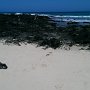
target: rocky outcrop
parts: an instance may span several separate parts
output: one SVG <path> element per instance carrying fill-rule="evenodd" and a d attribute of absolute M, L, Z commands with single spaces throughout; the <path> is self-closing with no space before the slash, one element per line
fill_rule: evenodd
<path fill-rule="evenodd" d="M 8 68 L 6 64 L 0 62 L 0 69 L 7 69 Z"/>

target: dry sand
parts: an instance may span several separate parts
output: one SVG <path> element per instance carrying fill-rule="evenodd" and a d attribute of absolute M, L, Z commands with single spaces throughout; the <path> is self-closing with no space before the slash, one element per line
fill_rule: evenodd
<path fill-rule="evenodd" d="M 0 90 L 90 90 L 90 53 L 89 51 L 77 50 L 72 50 L 68 51 L 59 49 L 55 50 L 49 48 L 49 49 L 44 50 L 40 47 L 36 48 L 36 46 L 34 45 L 25 45 L 19 46 L 11 45 L 13 46 L 3 45 L 1 42 L 0 44 L 0 60 L 2 63 L 6 63 L 8 67 L 8 69 L 4 70 L 0 70 Z"/>

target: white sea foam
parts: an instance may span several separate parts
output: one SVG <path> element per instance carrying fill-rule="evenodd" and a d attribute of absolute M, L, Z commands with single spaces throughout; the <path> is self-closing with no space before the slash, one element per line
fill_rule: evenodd
<path fill-rule="evenodd" d="M 31 13 L 31 15 L 37 15 L 35 13 Z"/>
<path fill-rule="evenodd" d="M 63 18 L 65 17 L 69 18 L 67 17 L 76 18 L 90 18 L 90 16 L 67 16 L 69 15 L 65 16 L 55 15 L 57 16 L 53 16 L 58 18 L 63 17 Z"/>
<path fill-rule="evenodd" d="M 56 15 L 44 14 L 37 14 L 40 16 L 47 16 L 56 21 L 66 21 L 79 22 L 90 22 L 90 15 L 85 16 L 81 16 L 69 15 Z"/>
<path fill-rule="evenodd" d="M 51 16 L 48 14 L 37 14 L 40 16 Z"/>
<path fill-rule="evenodd" d="M 63 19 L 63 21 L 67 21 L 78 22 L 90 22 L 90 20 L 76 20 L 72 19 L 66 20 L 68 19 Z"/>
<path fill-rule="evenodd" d="M 63 21 L 70 22 L 68 21 L 77 22 L 90 22 L 90 20 L 85 20 L 81 19 L 83 20 L 75 19 L 55 19 L 55 21 Z"/>
<path fill-rule="evenodd" d="M 15 15 L 22 15 L 22 13 L 15 13 Z"/>
<path fill-rule="evenodd" d="M 51 16 L 52 19 L 56 21 L 66 21 L 79 22 L 90 22 L 90 15 L 86 16 L 80 16 L 68 15 L 61 15 L 63 16 L 59 15 L 58 15 Z"/>

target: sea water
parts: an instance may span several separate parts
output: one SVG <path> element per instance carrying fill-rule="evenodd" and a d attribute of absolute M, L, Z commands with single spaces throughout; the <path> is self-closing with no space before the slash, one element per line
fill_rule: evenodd
<path fill-rule="evenodd" d="M 90 25 L 90 12 L 37 12 L 39 13 L 34 13 L 42 16 L 48 16 L 49 17 L 57 23 L 57 26 L 67 26 L 68 24 L 66 23 L 71 22 L 77 22 L 76 26 L 77 25 Z"/>
<path fill-rule="evenodd" d="M 37 14 L 42 15 L 49 16 L 51 18 L 57 21 L 68 21 L 81 22 L 90 22 L 90 12 L 40 12 Z"/>
<path fill-rule="evenodd" d="M 57 21 L 69 21 L 82 22 L 90 22 L 90 12 L 23 12 L 21 13 L 16 13 L 17 14 L 16 15 L 24 13 L 25 14 L 30 14 L 34 15 L 37 14 L 43 16 L 48 16 L 53 19 Z M 15 12 L 9 12 L 11 13 L 15 13 Z M 7 13 L 6 12 L 6 14 L 7 14 Z M 9 14 L 9 13 L 8 12 L 8 14 Z"/>
<path fill-rule="evenodd" d="M 9 12 L 11 13 L 6 13 L 4 14 L 9 14 L 14 13 L 16 15 L 24 14 L 28 14 L 29 16 L 29 14 L 34 15 L 47 16 L 53 20 L 58 24 L 56 25 L 63 26 L 67 26 L 67 23 L 70 22 L 76 22 L 80 24 L 81 25 L 90 25 L 90 12 L 19 12 L 21 13 L 13 12 Z"/>

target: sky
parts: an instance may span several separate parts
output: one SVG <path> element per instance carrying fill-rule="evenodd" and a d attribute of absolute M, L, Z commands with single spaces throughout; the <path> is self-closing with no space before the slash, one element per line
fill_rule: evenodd
<path fill-rule="evenodd" d="M 0 0 L 0 12 L 62 12 L 77 11 L 90 11 L 90 0 Z"/>

